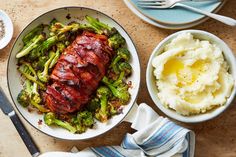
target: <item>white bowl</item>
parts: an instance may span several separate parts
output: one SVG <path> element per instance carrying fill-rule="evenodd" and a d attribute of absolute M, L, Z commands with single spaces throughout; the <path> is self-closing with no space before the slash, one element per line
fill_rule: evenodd
<path fill-rule="evenodd" d="M 13 26 L 12 22 L 10 18 L 4 11 L 0 10 L 0 20 L 2 20 L 4 24 L 5 34 L 5 36 L 1 39 L 0 40 L 0 50 L 7 46 L 10 41 L 11 41 L 13 34 Z"/>
<path fill-rule="evenodd" d="M 135 46 L 132 40 L 122 26 L 110 17 L 98 11 L 92 9 L 81 7 L 65 7 L 52 10 L 41 15 L 35 19 L 29 24 L 25 28 L 20 34 L 17 38 L 13 46 L 8 60 L 7 73 L 8 86 L 11 97 L 14 103 L 20 114 L 24 117 L 27 122 L 37 129 L 48 135 L 58 138 L 62 139 L 73 140 L 83 140 L 95 137 L 100 135 L 110 130 L 122 121 L 131 109 L 136 100 L 139 88 L 140 82 L 140 65 L 139 60 Z M 84 15 L 89 15 L 94 17 L 107 24 L 116 28 L 119 32 L 125 39 L 127 44 L 127 47 L 131 53 L 131 58 L 130 63 L 134 70 L 133 70 L 132 74 L 128 79 L 128 81 L 132 81 L 133 88 L 129 91 L 131 95 L 131 99 L 127 105 L 123 108 L 123 113 L 113 117 L 106 123 L 96 122 L 94 129 L 88 129 L 85 133 L 79 134 L 74 134 L 64 129 L 57 127 L 50 127 L 44 124 L 38 126 L 38 121 L 43 119 L 43 115 L 35 112 L 28 112 L 28 110 L 22 107 L 17 101 L 17 94 L 21 91 L 22 87 L 21 78 L 20 74 L 17 70 L 17 62 L 16 55 L 22 47 L 22 39 L 24 35 L 38 25 L 43 23 L 48 25 L 52 19 L 55 18 L 59 21 L 63 23 L 68 23 L 73 21 L 77 21 L 82 23 L 85 22 Z M 65 17 L 69 14 L 71 18 L 69 20 Z"/>
<path fill-rule="evenodd" d="M 173 34 L 167 37 L 157 45 L 157 46 L 154 50 L 151 55 L 147 66 L 146 77 L 146 81 L 149 93 L 152 99 L 159 109 L 163 112 L 168 116 L 179 121 L 189 123 L 194 123 L 201 122 L 212 119 L 220 114 L 228 108 L 233 100 L 235 96 L 236 90 L 236 61 L 232 51 L 223 40 L 222 40 L 216 36 L 208 32 L 199 30 L 183 30 L 185 31 L 180 31 Z M 189 116 L 184 116 L 179 114 L 173 110 L 167 108 L 163 106 L 158 97 L 157 94 L 158 93 L 156 83 L 156 79 L 153 73 L 154 67 L 153 69 L 152 62 L 153 58 L 161 53 L 165 45 L 167 44 L 174 38 L 179 34 L 184 32 L 188 32 L 192 34 L 196 38 L 211 41 L 209 42 L 214 43 L 217 45 L 222 49 L 224 56 L 228 63 L 230 67 L 230 72 L 233 76 L 234 80 L 234 86 L 231 95 L 227 100 L 225 104 L 226 105 L 221 106 L 214 110 L 201 114 Z"/>

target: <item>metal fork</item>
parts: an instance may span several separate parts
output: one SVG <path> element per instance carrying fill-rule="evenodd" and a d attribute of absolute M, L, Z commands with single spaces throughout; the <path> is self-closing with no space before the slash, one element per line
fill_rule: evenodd
<path fill-rule="evenodd" d="M 236 20 L 232 18 L 220 15 L 213 13 L 208 12 L 192 7 L 178 2 L 189 1 L 194 1 L 192 0 L 138 0 L 138 6 L 142 8 L 153 9 L 160 9 L 171 8 L 176 7 L 176 6 L 185 8 L 196 12 L 207 16 L 219 21 L 228 25 L 232 26 L 236 26 Z M 205 0 L 198 0 L 201 1 L 207 1 Z M 198 1 L 196 0 L 195 0 L 196 2 Z"/>

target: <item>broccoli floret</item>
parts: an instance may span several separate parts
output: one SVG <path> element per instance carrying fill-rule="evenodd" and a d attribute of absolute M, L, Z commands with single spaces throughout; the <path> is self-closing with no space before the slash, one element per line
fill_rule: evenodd
<path fill-rule="evenodd" d="M 50 126 L 54 124 L 55 124 L 70 131 L 70 132 L 74 133 L 76 132 L 76 128 L 74 127 L 69 123 L 68 122 L 57 119 L 54 113 L 52 112 L 48 112 L 50 113 L 46 113 L 44 116 L 44 122 L 49 126 Z"/>
<path fill-rule="evenodd" d="M 50 32 L 54 33 L 54 35 L 60 35 L 70 31 L 73 32 L 78 31 L 76 30 L 80 29 L 80 24 L 75 22 L 73 22 L 67 25 L 65 25 L 61 23 L 56 21 L 52 21 L 52 23 L 49 28 Z"/>
<path fill-rule="evenodd" d="M 16 55 L 16 58 L 20 58 L 27 55 L 34 49 L 38 47 L 39 47 L 39 43 L 44 40 L 45 40 L 45 35 L 43 34 L 39 34 L 41 35 L 36 35 L 28 44 L 24 46 L 22 50 Z"/>
<path fill-rule="evenodd" d="M 110 82 L 106 76 L 104 76 L 102 80 L 103 83 L 107 86 L 108 86 L 114 96 L 120 99 L 124 102 L 128 102 L 130 98 L 130 93 L 128 91 L 128 86 L 124 83 L 122 83 L 115 87 L 111 82 L 110 84 Z"/>
<path fill-rule="evenodd" d="M 114 27 L 107 26 L 109 25 L 103 23 L 92 17 L 87 15 L 88 16 L 85 16 L 86 19 L 89 24 L 89 26 L 90 26 L 94 29 L 97 34 L 103 34 L 107 36 L 110 36 L 118 32 L 117 31 Z"/>
<path fill-rule="evenodd" d="M 121 35 L 117 33 L 118 34 L 115 34 L 108 39 L 108 45 L 115 50 L 123 46 L 124 44 L 125 46 L 126 41 L 125 40 Z"/>
<path fill-rule="evenodd" d="M 120 72 L 120 74 L 118 78 L 113 84 L 115 87 L 121 84 L 122 82 L 123 84 L 123 81 L 127 75 L 128 77 L 132 72 L 132 68 L 130 64 L 126 62 L 123 62 L 118 64 L 118 68 Z"/>
<path fill-rule="evenodd" d="M 48 28 L 50 33 L 50 36 L 54 36 L 56 34 L 54 33 L 56 28 L 55 27 L 55 23 L 59 22 L 54 18 L 50 23 Z"/>
<path fill-rule="evenodd" d="M 35 83 L 32 84 L 29 80 L 25 80 L 24 89 L 22 89 L 20 93 L 18 95 L 17 100 L 19 103 L 20 104 L 24 107 L 26 107 L 30 105 L 34 106 L 36 108 L 41 112 L 46 112 L 50 111 L 39 104 L 42 100 L 38 92 L 38 85 Z"/>
<path fill-rule="evenodd" d="M 85 132 L 87 128 L 91 128 L 93 126 L 94 122 L 93 116 L 91 112 L 87 111 L 82 111 L 80 112 L 79 113 L 78 111 L 77 116 L 72 119 L 72 123 L 74 124 L 77 131 L 75 132 L 81 133 Z"/>
<path fill-rule="evenodd" d="M 44 70 L 42 72 L 38 71 L 37 75 L 40 81 L 41 80 L 43 82 L 48 82 L 49 76 L 48 74 L 49 66 L 56 54 L 54 52 L 50 52 L 49 54 L 49 58 L 44 65 Z"/>
<path fill-rule="evenodd" d="M 130 53 L 128 49 L 126 48 L 119 48 L 117 51 L 117 55 L 113 60 L 110 66 L 110 68 L 116 73 L 114 74 L 118 74 L 119 73 L 118 62 L 121 60 L 127 61 L 126 62 L 130 60 Z"/>
<path fill-rule="evenodd" d="M 36 62 L 35 60 L 32 64 L 32 66 L 35 70 L 39 70 L 42 71 L 44 68 L 44 66 L 48 59 L 48 56 L 40 56 Z"/>
<path fill-rule="evenodd" d="M 108 120 L 109 112 L 107 108 L 108 108 L 108 101 L 109 97 L 113 96 L 112 95 L 111 91 L 105 86 L 100 86 L 97 90 L 97 96 L 100 100 L 100 109 L 95 113 L 95 117 L 99 120 L 103 122 L 107 121 Z"/>
<path fill-rule="evenodd" d="M 27 79 L 39 85 L 41 89 L 45 89 L 45 85 L 39 81 L 37 79 L 37 75 L 35 71 L 30 64 L 30 63 L 25 62 L 21 62 L 21 64 L 18 69 L 19 72 Z"/>
<path fill-rule="evenodd" d="M 17 99 L 18 103 L 24 107 L 27 107 L 29 105 L 29 101 L 31 96 L 31 84 L 29 80 L 26 80 L 25 83 L 24 90 L 23 88 L 19 94 L 18 93 Z"/>
<path fill-rule="evenodd" d="M 126 76 L 129 76 L 132 72 L 132 68 L 130 64 L 127 62 L 123 62 L 118 65 L 119 71 L 124 72 L 125 77 Z"/>
<path fill-rule="evenodd" d="M 57 43 L 56 47 L 57 45 L 57 50 L 55 54 L 55 56 L 51 62 L 49 66 L 49 68 L 50 70 L 53 66 L 54 68 L 54 66 L 57 62 L 59 58 L 61 53 L 62 53 L 65 48 L 65 45 L 62 43 L 61 42 Z"/>
<path fill-rule="evenodd" d="M 48 40 L 46 40 L 39 46 L 37 50 L 39 54 L 37 55 L 41 56 L 42 55 L 54 45 L 58 42 L 59 38 L 58 40 L 58 36 L 52 36 L 48 38 L 46 39 Z"/>
<path fill-rule="evenodd" d="M 33 29 L 27 34 L 23 37 L 22 42 L 23 40 L 24 45 L 28 44 L 31 40 L 32 39 L 37 35 L 40 35 L 38 34 L 42 33 L 43 29 L 44 29 L 44 25 L 42 24 L 39 25 Z"/>
<path fill-rule="evenodd" d="M 90 101 L 86 106 L 87 110 L 93 112 L 94 112 L 98 109 L 100 108 L 100 103 L 98 98 L 96 97 L 90 100 Z"/>

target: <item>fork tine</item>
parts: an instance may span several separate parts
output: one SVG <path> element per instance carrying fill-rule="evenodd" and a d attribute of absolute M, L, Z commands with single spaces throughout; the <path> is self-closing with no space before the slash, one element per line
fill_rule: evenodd
<path fill-rule="evenodd" d="M 139 7 L 149 9 L 163 9 L 168 7 L 162 5 L 158 6 L 142 5 L 139 5 Z"/>
<path fill-rule="evenodd" d="M 162 6 L 164 4 L 160 3 L 138 3 L 139 6 Z"/>
<path fill-rule="evenodd" d="M 163 3 L 157 2 L 153 3 L 149 2 L 142 3 L 144 2 L 138 2 L 138 5 L 145 5 L 156 6 L 160 6 L 165 4 Z"/>
<path fill-rule="evenodd" d="M 149 2 L 165 2 L 165 0 L 138 0 L 138 2 L 144 2 L 142 3 Z"/>

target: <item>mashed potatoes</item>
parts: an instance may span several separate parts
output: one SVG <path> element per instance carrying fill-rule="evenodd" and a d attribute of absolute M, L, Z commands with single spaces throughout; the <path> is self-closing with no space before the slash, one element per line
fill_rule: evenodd
<path fill-rule="evenodd" d="M 183 115 L 187 115 L 203 113 L 213 108 L 224 104 L 231 93 L 234 82 L 232 75 L 228 71 L 229 67 L 223 56 L 222 52 L 218 46 L 213 44 L 208 41 L 204 40 L 195 39 L 191 33 L 182 33 L 172 40 L 169 44 L 164 47 L 163 53 L 155 57 L 152 62 L 154 69 L 154 74 L 156 78 L 156 84 L 158 88 L 158 96 L 162 104 L 170 108 Z"/>

